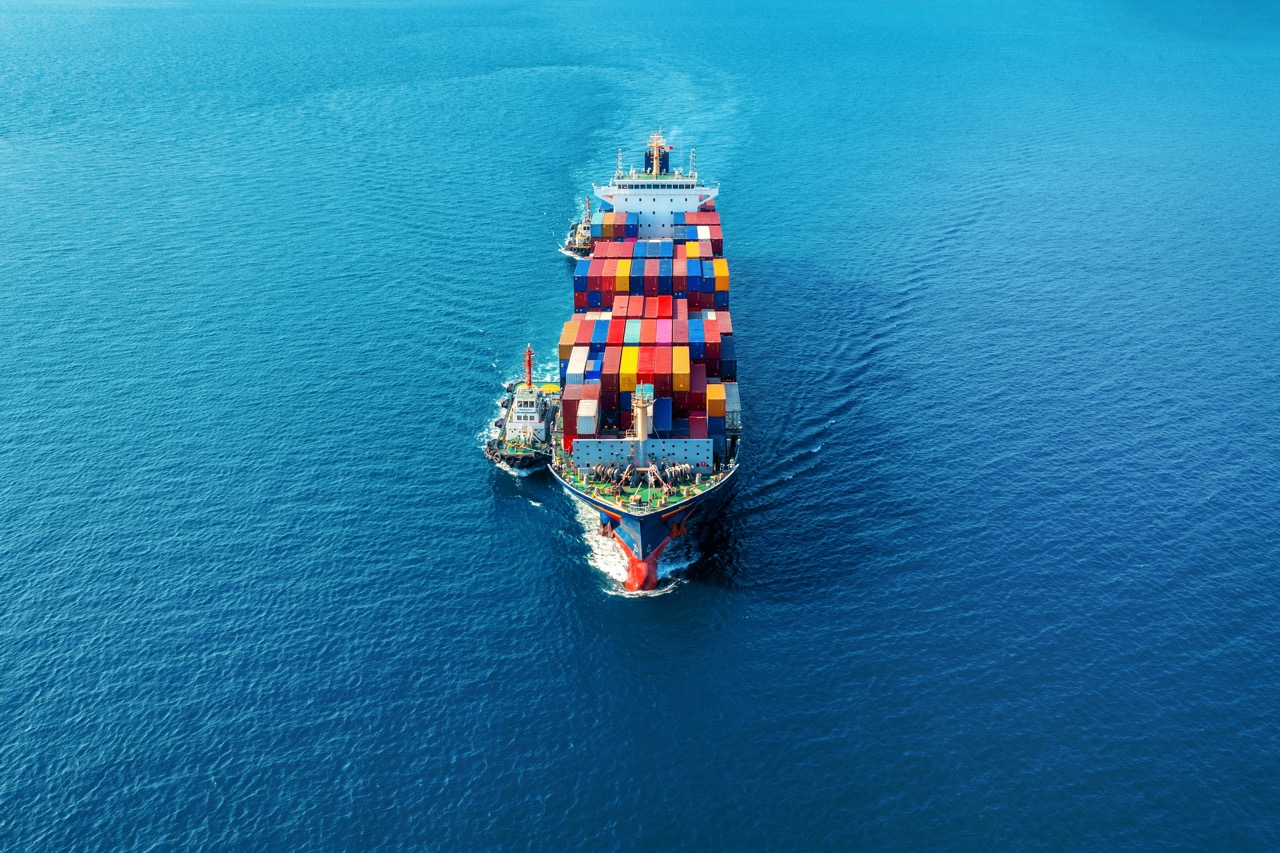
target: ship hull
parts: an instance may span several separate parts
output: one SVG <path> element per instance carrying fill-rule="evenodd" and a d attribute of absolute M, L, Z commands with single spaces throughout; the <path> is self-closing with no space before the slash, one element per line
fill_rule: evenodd
<path fill-rule="evenodd" d="M 686 524 L 696 513 L 717 503 L 736 474 L 736 467 L 712 487 L 677 504 L 651 512 L 635 513 L 617 505 L 581 491 L 568 482 L 552 467 L 552 473 L 574 498 L 590 506 L 600 517 L 600 534 L 615 539 L 628 558 L 626 589 L 634 591 L 654 589 L 657 584 L 659 559 L 671 540 L 685 534 Z"/>

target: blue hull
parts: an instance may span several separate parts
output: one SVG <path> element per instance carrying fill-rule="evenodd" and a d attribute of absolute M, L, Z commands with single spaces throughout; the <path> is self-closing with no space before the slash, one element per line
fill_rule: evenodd
<path fill-rule="evenodd" d="M 577 499 L 591 506 L 600 516 L 602 535 L 611 535 L 621 546 L 629 557 L 628 579 L 626 585 L 628 589 L 651 589 L 656 585 L 658 560 L 671 539 L 684 534 L 685 524 L 698 510 L 725 493 L 725 488 L 736 476 L 736 467 L 722 480 L 706 491 L 674 505 L 650 512 L 636 513 L 582 492 L 561 477 L 553 466 L 552 474 Z"/>

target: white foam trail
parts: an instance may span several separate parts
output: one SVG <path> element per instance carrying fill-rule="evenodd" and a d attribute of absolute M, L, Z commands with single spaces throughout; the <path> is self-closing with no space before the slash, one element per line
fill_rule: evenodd
<path fill-rule="evenodd" d="M 610 537 L 603 537 L 598 534 L 600 519 L 598 512 L 570 495 L 578 518 L 584 529 L 584 540 L 589 549 L 588 560 L 591 566 L 609 578 L 613 583 L 606 593 L 626 597 L 648 597 L 667 594 L 684 584 L 684 577 L 671 577 L 672 573 L 682 571 L 692 564 L 693 559 L 660 560 L 658 568 L 658 586 L 654 590 L 642 591 L 631 591 L 624 589 L 627 576 L 628 558 L 620 545 Z"/>

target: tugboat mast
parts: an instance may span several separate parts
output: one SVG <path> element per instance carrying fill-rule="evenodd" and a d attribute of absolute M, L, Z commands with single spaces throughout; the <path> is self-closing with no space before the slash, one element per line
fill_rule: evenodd
<path fill-rule="evenodd" d="M 533 353 L 531 348 L 531 344 L 527 344 L 525 355 L 525 386 L 533 388 L 532 375 Z"/>

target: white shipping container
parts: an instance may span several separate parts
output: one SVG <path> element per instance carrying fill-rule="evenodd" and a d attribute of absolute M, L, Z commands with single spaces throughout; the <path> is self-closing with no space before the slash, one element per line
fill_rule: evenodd
<path fill-rule="evenodd" d="M 711 238 L 711 231 L 710 226 L 697 225 L 698 241 L 709 241 Z"/>
<path fill-rule="evenodd" d="M 587 346 L 578 346 L 572 350 L 566 373 L 566 383 L 571 384 L 584 384 L 589 351 Z"/>
<path fill-rule="evenodd" d="M 579 403 L 577 415 L 577 435 L 593 435 L 597 432 L 598 410 L 598 400 L 584 400 Z"/>

